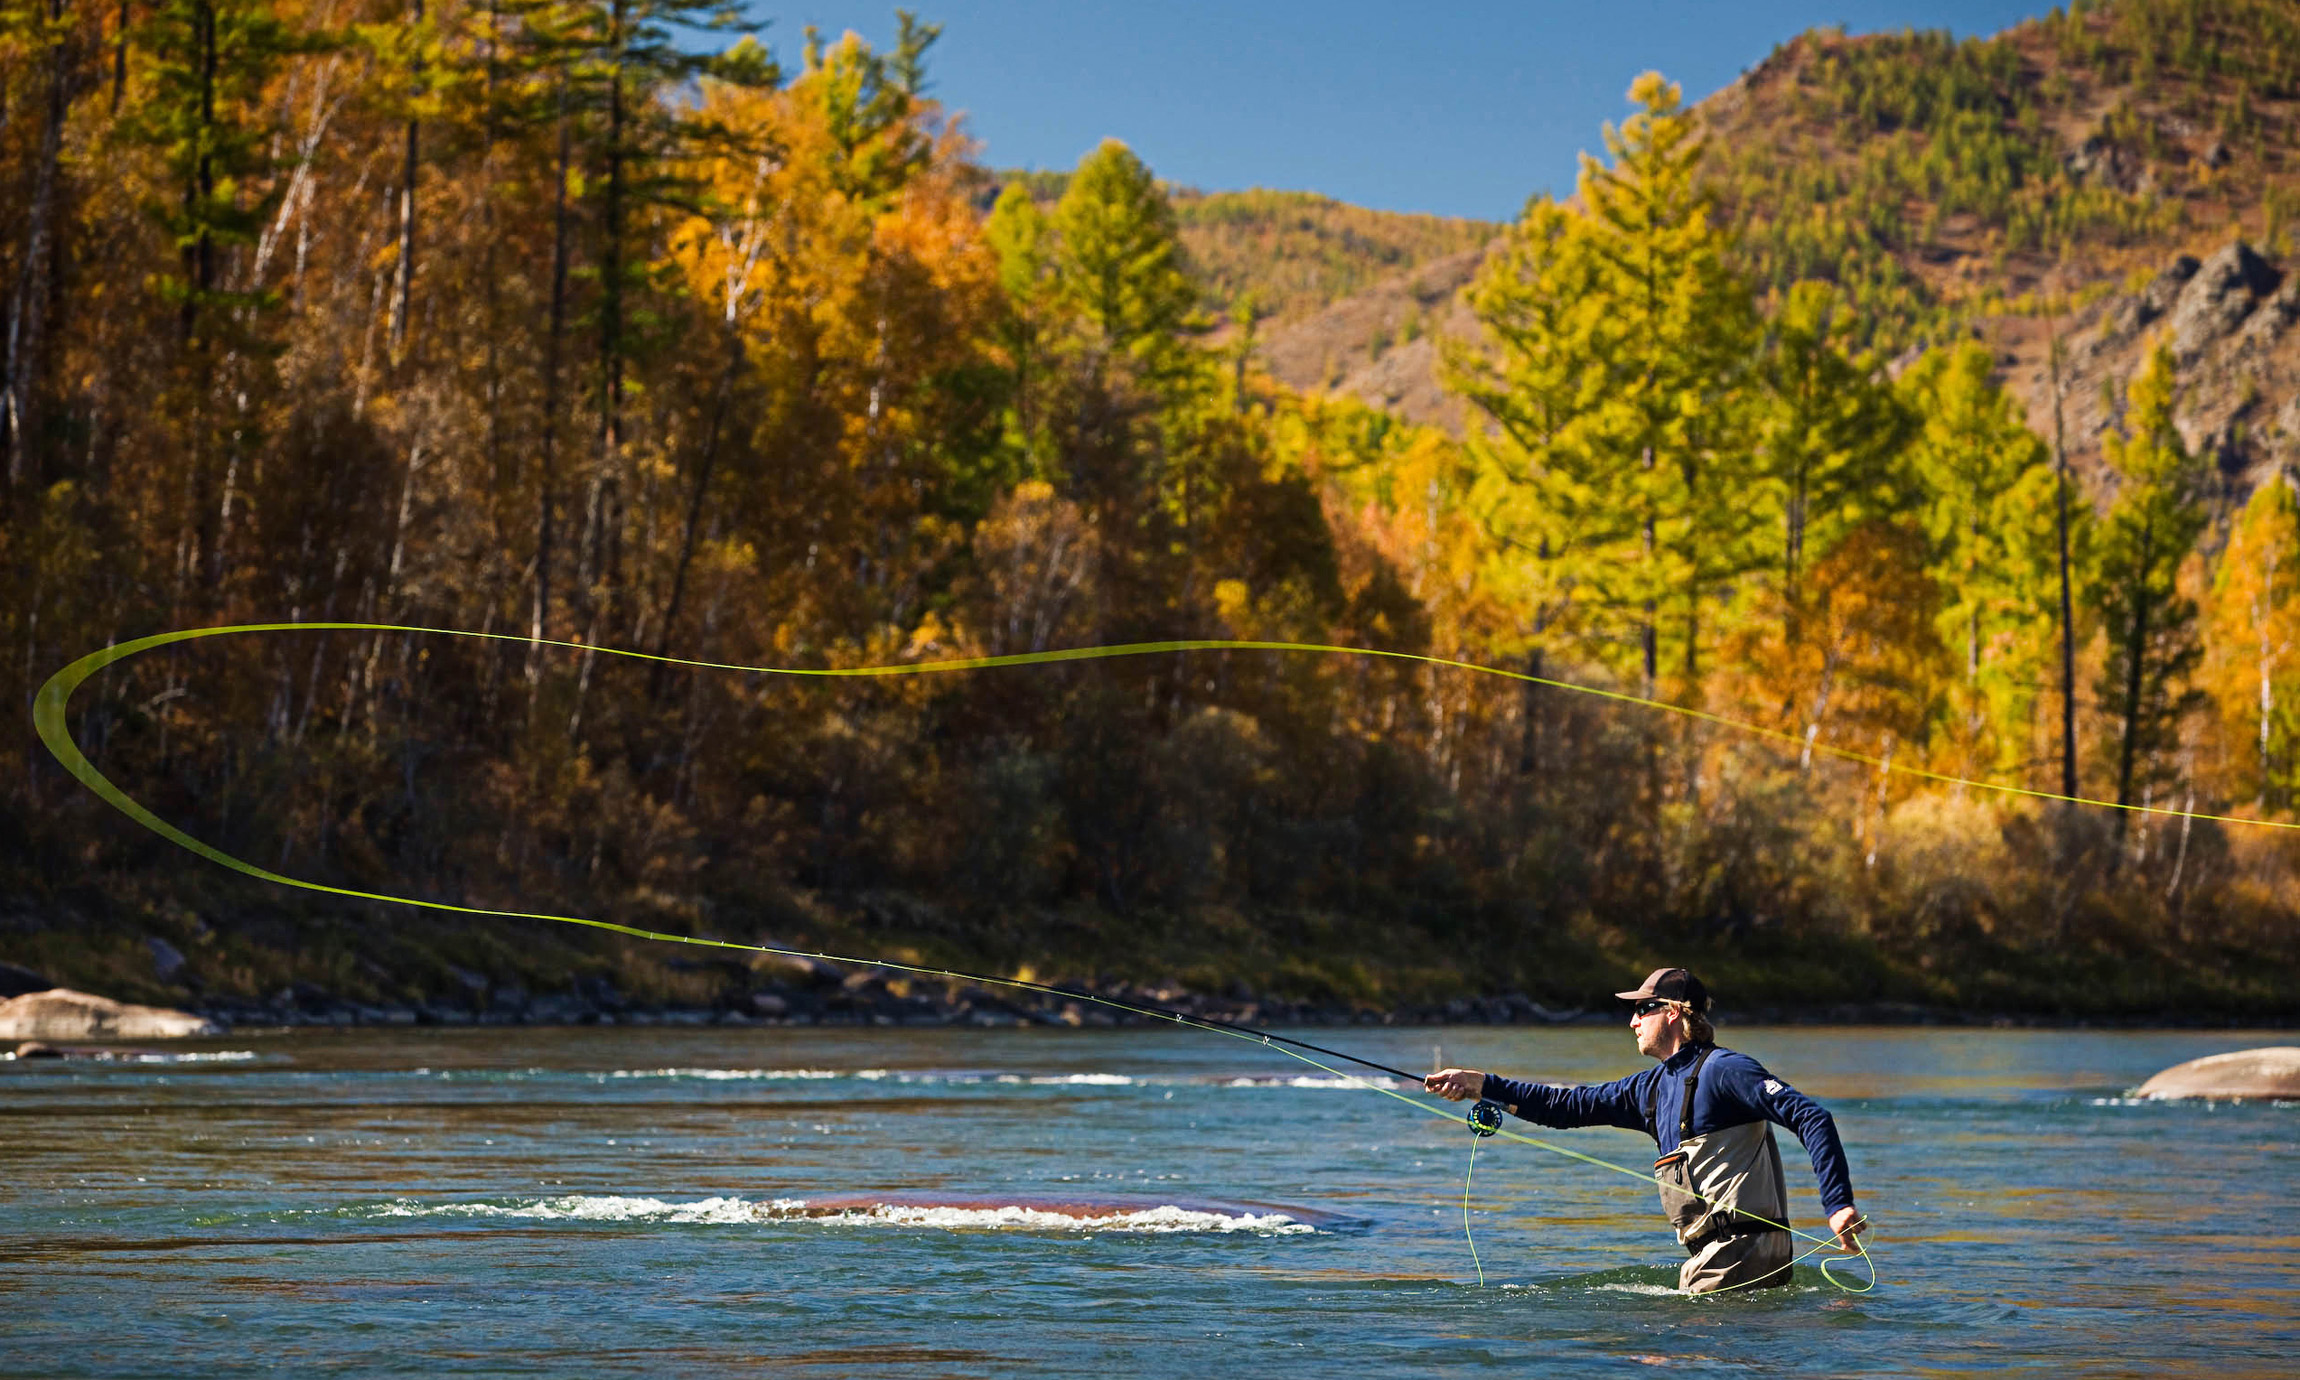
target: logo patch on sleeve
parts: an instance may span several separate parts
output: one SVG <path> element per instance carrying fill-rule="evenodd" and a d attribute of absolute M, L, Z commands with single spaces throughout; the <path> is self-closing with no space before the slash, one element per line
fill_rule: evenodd
<path fill-rule="evenodd" d="M 1777 1079 L 1767 1079 L 1763 1085 L 1764 1091 L 1769 1095 L 1777 1095 L 1783 1090 L 1783 1086 Z"/>

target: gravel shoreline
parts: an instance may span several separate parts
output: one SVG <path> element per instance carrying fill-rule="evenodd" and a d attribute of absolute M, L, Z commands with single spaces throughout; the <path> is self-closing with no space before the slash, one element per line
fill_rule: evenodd
<path fill-rule="evenodd" d="M 772 983 L 730 993 L 711 1006 L 664 1006 L 626 1002 L 605 982 L 597 979 L 569 992 L 533 994 L 515 987 L 498 988 L 468 1003 L 370 1004 L 344 1000 L 302 983 L 263 1003 L 213 1000 L 187 1008 L 229 1027 L 506 1026 L 611 1025 L 681 1027 L 846 1026 L 850 1027 L 1075 1028 L 1153 1027 L 1170 1023 L 1163 1011 L 1188 1019 L 1256 1027 L 1381 1027 L 1617 1025 L 1623 1018 L 1615 1009 L 1549 1007 L 1520 993 L 1375 1009 L 1296 1002 L 1246 993 L 1219 996 L 1118 983 L 1066 995 L 1004 991 L 972 984 L 923 984 L 865 970 L 820 975 L 812 983 Z M 1893 1002 L 1718 1009 L 1720 1026 L 1774 1024 L 1998 1028 L 2287 1028 L 2293 1018 L 2174 1012 L 2097 1016 L 1954 1009 Z"/>

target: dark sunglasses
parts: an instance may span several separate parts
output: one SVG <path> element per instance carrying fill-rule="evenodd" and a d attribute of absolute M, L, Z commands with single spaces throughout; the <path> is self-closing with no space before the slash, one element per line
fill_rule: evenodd
<path fill-rule="evenodd" d="M 1634 1015 L 1638 1017 L 1646 1016 L 1669 1008 L 1674 1004 L 1664 999 L 1648 999 L 1637 1003 L 1633 1009 Z"/>

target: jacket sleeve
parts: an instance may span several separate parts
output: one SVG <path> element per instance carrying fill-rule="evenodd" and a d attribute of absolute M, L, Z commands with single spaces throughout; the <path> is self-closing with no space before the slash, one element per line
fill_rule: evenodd
<path fill-rule="evenodd" d="M 1486 1073 L 1484 1097 L 1505 1106 L 1513 1115 L 1542 1125 L 1560 1129 L 1600 1125 L 1650 1132 L 1644 1113 L 1646 1086 L 1660 1072 L 1655 1068 L 1607 1084 L 1564 1086 L 1509 1079 Z"/>
<path fill-rule="evenodd" d="M 1718 1098 L 1717 1113 L 1738 1112 L 1743 1120 L 1765 1119 L 1793 1131 L 1806 1148 L 1817 1181 L 1825 1215 L 1854 1204 L 1847 1160 L 1832 1116 L 1822 1105 L 1770 1074 L 1754 1060 L 1738 1054 L 1715 1058 L 1705 1072 L 1703 1091 Z M 1728 1118 L 1721 1124 L 1732 1124 L 1735 1118 Z"/>

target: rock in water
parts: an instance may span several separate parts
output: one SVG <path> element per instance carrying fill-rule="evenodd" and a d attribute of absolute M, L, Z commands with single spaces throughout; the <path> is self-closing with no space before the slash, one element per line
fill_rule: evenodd
<path fill-rule="evenodd" d="M 121 1003 L 107 998 L 57 987 L 0 1002 L 0 1039 L 33 1040 L 133 1040 L 193 1037 L 220 1034 L 223 1028 L 197 1015 L 176 1010 Z"/>
<path fill-rule="evenodd" d="M 2300 1047 L 2282 1046 L 2237 1051 L 2193 1060 L 2160 1072 L 2141 1085 L 2134 1095 L 2143 1099 L 2164 1100 L 2198 1098 L 2218 1100 L 2300 1099 Z"/>

